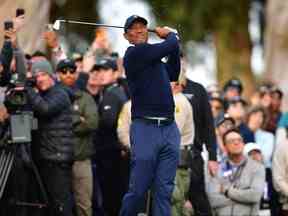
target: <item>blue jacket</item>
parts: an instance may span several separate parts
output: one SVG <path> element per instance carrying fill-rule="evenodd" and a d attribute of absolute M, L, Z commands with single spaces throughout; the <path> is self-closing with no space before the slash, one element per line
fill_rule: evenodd
<path fill-rule="evenodd" d="M 166 39 L 162 43 L 152 44 L 144 43 L 129 47 L 126 51 L 124 58 L 124 65 L 127 77 L 132 103 L 132 118 L 145 116 L 156 117 L 165 117 L 174 118 L 174 104 L 173 97 L 170 85 L 170 81 L 177 81 L 180 71 L 180 64 L 179 45 L 175 33 L 169 33 Z M 168 59 L 166 63 L 162 62 L 162 58 L 167 57 L 168 55 Z"/>

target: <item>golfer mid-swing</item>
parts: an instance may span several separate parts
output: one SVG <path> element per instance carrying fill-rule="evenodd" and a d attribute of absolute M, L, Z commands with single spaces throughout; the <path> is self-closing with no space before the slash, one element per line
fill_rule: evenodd
<path fill-rule="evenodd" d="M 155 33 L 165 41 L 155 44 L 147 44 L 148 38 L 147 20 L 134 14 L 127 19 L 124 28 L 124 37 L 134 46 L 130 46 L 126 51 L 124 58 L 124 65 L 131 95 L 132 105 L 132 123 L 130 131 L 131 149 L 131 169 L 129 190 L 124 197 L 120 216 L 136 216 L 138 211 L 139 205 L 148 189 L 152 188 L 153 194 L 153 209 L 152 215 L 159 216 L 170 216 L 170 200 L 174 185 L 174 181 L 178 160 L 180 140 L 180 135 L 174 119 L 174 103 L 170 85 L 170 81 L 177 81 L 180 70 L 180 64 L 179 47 L 177 35 L 169 29 L 164 27 L 159 27 L 155 28 Z M 169 57 L 166 63 L 162 62 L 162 57 Z"/>

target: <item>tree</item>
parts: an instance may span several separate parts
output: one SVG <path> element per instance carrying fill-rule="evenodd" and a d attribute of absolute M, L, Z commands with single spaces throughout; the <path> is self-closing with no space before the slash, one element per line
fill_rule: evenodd
<path fill-rule="evenodd" d="M 249 18 L 250 0 L 233 1 L 229 0 L 195 0 L 169 1 L 169 3 L 164 0 L 146 0 L 150 3 L 154 13 L 162 25 L 163 23 L 180 28 L 180 33 L 184 42 L 192 39 L 195 40 L 204 40 L 207 35 L 212 35 L 213 40 L 216 48 L 217 68 L 217 76 L 218 82 L 222 85 L 229 79 L 233 77 L 238 77 L 243 81 L 246 95 L 252 92 L 254 88 L 254 77 L 251 68 L 251 54 L 252 46 L 248 29 Z"/>
<path fill-rule="evenodd" d="M 271 1 L 268 1 L 267 10 L 267 18 L 266 43 L 265 51 L 266 73 L 266 79 L 275 83 L 284 91 L 284 107 L 287 112 L 288 103 L 287 92 L 288 94 L 287 83 L 287 79 L 288 61 L 287 63 L 288 55 L 288 2 L 280 0 L 275 0 Z"/>
<path fill-rule="evenodd" d="M 77 0 L 73 0 L 65 1 L 65 3 L 56 3 L 61 1 L 57 1 L 53 0 L 50 11 L 50 22 L 53 23 L 57 19 L 68 19 L 79 21 L 94 22 L 99 19 L 96 6 L 98 1 L 92 0 L 85 0 L 85 2 Z M 60 34 L 64 34 L 66 41 L 69 45 L 71 51 L 78 51 L 85 52 L 89 46 L 91 41 L 93 41 L 95 34 L 95 27 L 85 25 L 65 24 Z"/>
<path fill-rule="evenodd" d="M 48 23 L 48 19 L 49 15 L 48 10 L 50 7 L 50 1 L 44 0 L 12 0 L 14 1 L 8 0 L 1 0 L 0 7 L 0 14 L 1 26 L 2 28 L 4 20 L 12 19 L 15 15 L 16 8 L 24 8 L 26 12 L 26 24 L 23 29 L 19 32 L 18 39 L 21 46 L 27 53 L 33 53 L 36 49 L 40 49 L 42 46 L 41 40 L 39 40 L 41 33 L 46 29 L 45 24 Z M 0 34 L 0 44 L 2 44 L 3 38 L 3 32 L 1 29 Z"/>

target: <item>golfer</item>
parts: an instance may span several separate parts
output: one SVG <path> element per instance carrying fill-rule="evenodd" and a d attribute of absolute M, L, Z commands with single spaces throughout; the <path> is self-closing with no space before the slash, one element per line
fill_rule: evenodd
<path fill-rule="evenodd" d="M 177 36 L 174 32 L 167 28 L 163 27 L 159 27 L 155 28 L 155 34 L 165 41 L 155 44 L 147 44 L 148 38 L 147 19 L 136 15 L 127 18 L 124 28 L 124 36 L 132 45 L 126 51 L 124 58 L 124 65 L 131 95 L 132 105 L 132 123 L 130 131 L 131 149 L 131 169 L 129 190 L 123 198 L 122 207 L 120 214 L 122 216 L 136 216 L 140 205 L 147 190 L 151 188 L 153 192 L 153 206 L 152 215 L 159 216 L 171 216 L 170 200 L 174 185 L 174 181 L 178 160 L 180 137 L 179 131 L 174 120 L 174 103 L 170 85 L 170 81 L 177 81 L 180 70 L 180 65 L 179 46 Z M 161 61 L 167 56 L 166 62 Z"/>

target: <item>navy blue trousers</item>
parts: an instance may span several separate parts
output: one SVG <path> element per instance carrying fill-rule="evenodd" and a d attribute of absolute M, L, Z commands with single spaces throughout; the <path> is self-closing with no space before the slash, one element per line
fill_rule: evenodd
<path fill-rule="evenodd" d="M 120 214 L 122 216 L 136 216 L 139 210 L 139 207 L 144 198 L 145 193 L 152 187 L 153 192 L 152 215 L 159 216 L 171 216 L 171 197 L 174 186 L 174 180 L 178 163 L 179 156 L 180 134 L 175 122 L 171 124 L 160 126 L 148 123 L 141 120 L 134 120 L 131 125 L 130 130 L 131 152 L 130 176 L 129 189 L 125 195 L 122 202 L 122 206 Z"/>

